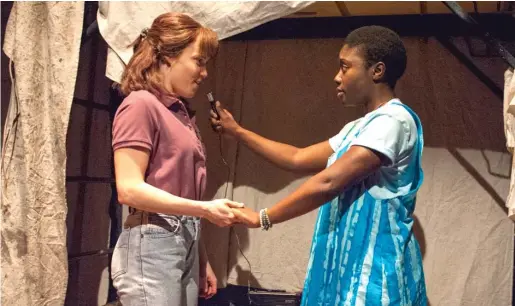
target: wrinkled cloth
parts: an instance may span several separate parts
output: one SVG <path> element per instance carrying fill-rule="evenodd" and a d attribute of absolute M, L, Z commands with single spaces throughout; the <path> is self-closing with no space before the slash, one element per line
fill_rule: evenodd
<path fill-rule="evenodd" d="M 77 72 L 83 22 L 84 2 L 15 2 L 10 14 L 5 34 L 4 51 L 13 63 L 14 72 L 13 89 L 4 132 L 2 170 L 2 226 L 1 230 L 2 246 L 1 262 L 2 278 L 2 305 L 63 305 L 67 287 L 68 269 L 66 239 L 66 222 L 67 206 L 65 185 L 66 169 L 66 137 Z"/>
<path fill-rule="evenodd" d="M 504 128 L 507 148 L 513 155 L 515 144 L 515 80 L 512 69 L 508 69 L 505 73 L 504 102 L 503 106 L 504 114 Z M 511 175 L 509 193 L 506 201 L 506 205 L 508 209 L 508 215 L 510 219 L 515 220 L 515 157 L 512 157 Z"/>
<path fill-rule="evenodd" d="M 150 27 L 154 19 L 161 14 L 168 12 L 177 12 L 187 14 L 200 23 L 214 30 L 218 35 L 222 39 L 244 32 L 257 26 L 293 13 L 313 3 L 313 1 L 246 1 L 224 2 L 186 2 L 180 1 L 158 2 L 118 2 L 104 1 L 99 3 L 97 18 L 100 33 L 109 45 L 106 72 L 106 76 L 116 82 L 120 82 L 123 70 L 133 54 L 133 50 L 129 46 L 138 36 L 145 27 Z"/>

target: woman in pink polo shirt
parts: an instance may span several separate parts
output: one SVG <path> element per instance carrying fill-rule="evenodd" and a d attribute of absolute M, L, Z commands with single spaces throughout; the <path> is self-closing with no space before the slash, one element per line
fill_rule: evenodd
<path fill-rule="evenodd" d="M 121 91 L 126 97 L 116 113 L 113 125 L 113 145 L 116 182 L 119 202 L 130 207 L 130 212 L 113 254 L 110 274 L 122 305 L 197 305 L 198 295 L 209 298 L 216 293 L 216 278 L 209 264 L 203 244 L 199 243 L 200 233 L 200 217 L 220 226 L 227 226 L 236 221 L 231 208 L 244 205 L 227 200 L 202 201 L 206 180 L 206 157 L 193 114 L 184 98 L 190 98 L 194 96 L 200 84 L 207 76 L 206 63 L 217 53 L 218 43 L 217 34 L 184 14 L 166 13 L 156 18 L 149 29 L 144 29 L 134 44 L 134 54 L 127 66 L 121 81 Z"/>

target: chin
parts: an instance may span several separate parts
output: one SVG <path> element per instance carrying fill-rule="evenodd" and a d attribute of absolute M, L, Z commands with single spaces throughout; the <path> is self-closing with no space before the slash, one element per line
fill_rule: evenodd
<path fill-rule="evenodd" d="M 196 91 L 187 91 L 180 94 L 181 97 L 189 99 L 194 97 L 196 95 Z"/>

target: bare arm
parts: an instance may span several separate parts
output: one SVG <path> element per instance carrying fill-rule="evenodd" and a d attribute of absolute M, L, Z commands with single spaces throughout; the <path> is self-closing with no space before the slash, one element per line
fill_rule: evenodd
<path fill-rule="evenodd" d="M 286 170 L 297 172 L 308 171 L 319 171 L 325 168 L 329 157 L 334 152 L 327 141 L 322 142 L 305 148 L 300 148 L 267 139 L 253 132 L 240 127 L 235 133 L 235 138 L 244 144 L 253 151 L 277 166 Z"/>
<path fill-rule="evenodd" d="M 309 179 L 294 192 L 267 210 L 269 217 L 272 224 L 283 222 L 307 213 L 319 207 L 341 193 L 344 188 L 367 177 L 379 168 L 384 161 L 384 157 L 379 153 L 364 147 L 353 146 L 331 166 Z M 249 209 L 246 208 L 234 211 L 239 219 L 250 226 L 259 227 L 259 215 Z"/>
<path fill-rule="evenodd" d="M 191 200 L 176 196 L 146 183 L 144 180 L 144 174 L 147 168 L 149 157 L 149 152 L 147 149 L 131 147 L 118 149 L 114 153 L 114 158 L 116 182 L 119 202 L 137 209 L 159 213 L 196 216 L 203 217 L 220 226 L 226 225 L 230 225 L 234 218 L 231 207 L 242 207 L 242 204 L 226 200 L 218 200 L 207 202 Z"/>
<path fill-rule="evenodd" d="M 212 297 L 217 291 L 217 279 L 215 274 L 210 264 L 205 246 L 204 241 L 203 235 L 201 235 L 199 242 L 199 296 L 208 299 Z"/>
<path fill-rule="evenodd" d="M 297 190 L 289 196 L 268 210 L 271 223 L 279 223 L 299 216 L 309 212 L 319 207 L 336 196 L 346 187 L 365 178 L 378 169 L 381 165 L 381 156 L 369 149 L 363 147 L 353 146 L 331 166 L 313 177 L 307 181 Z"/>
<path fill-rule="evenodd" d="M 205 247 L 204 240 L 201 234 L 201 239 L 200 237 L 198 247 L 199 255 L 199 263 L 201 266 L 207 264 L 208 260 L 207 252 Z"/>
<path fill-rule="evenodd" d="M 230 112 L 225 109 L 217 101 L 217 109 L 220 116 L 218 121 L 215 114 L 211 111 L 211 120 L 213 127 L 220 132 L 228 134 L 244 144 L 253 151 L 277 166 L 286 170 L 297 172 L 314 171 L 320 171 L 326 167 L 327 160 L 333 152 L 328 140 L 305 148 L 297 148 L 297 147 L 270 140 L 261 136 L 238 125 Z"/>

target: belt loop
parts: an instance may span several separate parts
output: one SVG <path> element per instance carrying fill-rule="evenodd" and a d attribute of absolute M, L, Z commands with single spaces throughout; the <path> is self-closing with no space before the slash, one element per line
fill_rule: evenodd
<path fill-rule="evenodd" d="M 148 224 L 148 219 L 149 215 L 148 212 L 144 211 L 143 210 L 141 218 L 141 222 L 142 226 L 144 224 Z"/>
<path fill-rule="evenodd" d="M 201 219 L 199 218 L 193 218 L 192 220 L 196 231 L 195 236 L 195 241 L 198 241 L 200 238 L 201 232 L 200 234 L 201 228 Z"/>

